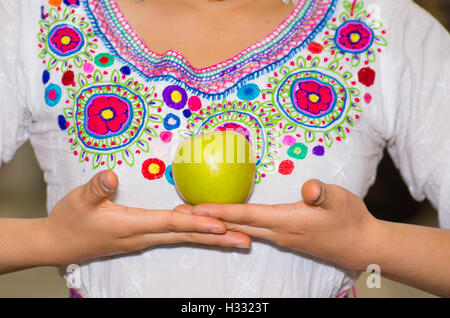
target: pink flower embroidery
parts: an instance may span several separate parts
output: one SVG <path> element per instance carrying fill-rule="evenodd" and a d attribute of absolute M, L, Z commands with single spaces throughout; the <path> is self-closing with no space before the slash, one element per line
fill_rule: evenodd
<path fill-rule="evenodd" d="M 60 26 L 53 30 L 52 31 L 49 37 L 49 41 L 50 47 L 53 51 L 59 54 L 64 56 L 73 54 L 81 49 L 84 44 L 84 40 L 80 32 L 73 27 L 69 26 Z"/>
<path fill-rule="evenodd" d="M 87 113 L 88 117 L 87 124 L 87 128 L 94 133 L 100 135 L 105 135 L 111 132 L 115 133 L 121 130 L 125 124 L 129 122 L 129 104 L 116 96 L 111 95 L 109 96 L 100 96 L 93 99 L 87 107 Z"/>
<path fill-rule="evenodd" d="M 336 35 L 335 42 L 339 50 L 346 52 L 355 53 L 361 53 L 369 49 L 373 42 L 374 38 L 373 32 L 365 23 L 357 21 L 348 21 L 337 29 Z"/>
<path fill-rule="evenodd" d="M 252 143 L 251 137 L 251 133 L 249 132 L 247 128 L 237 123 L 229 122 L 231 123 L 226 123 L 220 126 L 215 129 L 217 131 L 232 131 L 238 133 L 239 133 L 244 137 L 251 143 Z"/>
<path fill-rule="evenodd" d="M 333 106 L 334 96 L 331 88 L 325 85 L 320 85 L 317 81 L 308 80 L 303 82 L 298 85 L 298 89 L 295 93 L 296 106 L 300 109 L 314 115 L 318 115 L 329 110 Z"/>

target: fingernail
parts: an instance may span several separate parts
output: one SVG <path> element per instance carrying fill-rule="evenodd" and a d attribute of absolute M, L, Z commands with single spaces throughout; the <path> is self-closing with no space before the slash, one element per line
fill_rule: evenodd
<path fill-rule="evenodd" d="M 225 232 L 225 231 L 222 227 L 218 225 L 215 225 L 210 227 L 210 231 L 213 233 L 220 234 Z"/>
<path fill-rule="evenodd" d="M 238 244 L 233 247 L 239 248 L 246 249 L 250 248 L 250 246 L 246 244 L 245 244 L 241 243 L 243 244 Z"/>
<path fill-rule="evenodd" d="M 108 185 L 108 180 L 107 180 L 108 178 L 106 177 L 106 173 L 102 173 L 100 177 L 100 184 L 105 191 L 110 192 L 111 190 L 111 189 Z"/>
<path fill-rule="evenodd" d="M 208 215 L 207 211 L 206 211 L 202 209 L 200 209 L 196 207 L 194 207 L 192 211 L 193 214 L 197 215 L 206 216 Z"/>
<path fill-rule="evenodd" d="M 319 203 L 322 198 L 323 192 L 322 194 L 323 190 L 322 184 L 320 181 L 318 182 L 320 190 L 319 192 L 319 196 L 311 203 L 315 204 Z"/>

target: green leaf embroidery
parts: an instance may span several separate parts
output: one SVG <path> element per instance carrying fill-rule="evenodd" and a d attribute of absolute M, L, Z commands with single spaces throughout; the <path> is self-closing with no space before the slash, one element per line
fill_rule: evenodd
<path fill-rule="evenodd" d="M 352 5 L 353 4 L 349 1 L 348 0 L 344 1 L 344 8 L 348 11 L 350 12 Z"/>
<path fill-rule="evenodd" d="M 79 73 L 78 80 L 79 85 L 83 87 L 87 85 L 88 81 L 85 75 L 84 77 L 84 74 L 80 73 Z"/>
<path fill-rule="evenodd" d="M 123 159 L 129 166 L 133 166 L 134 164 L 134 157 L 133 153 L 127 150 L 123 150 L 122 153 L 122 157 Z"/>
<path fill-rule="evenodd" d="M 50 8 L 49 14 L 51 18 L 55 21 L 58 21 L 60 18 L 58 11 L 54 8 L 52 8 L 51 10 Z"/>
<path fill-rule="evenodd" d="M 362 2 L 357 2 L 354 8 L 354 12 L 358 12 L 359 11 L 363 8 L 364 4 L 364 2 L 360 1 Z"/>
<path fill-rule="evenodd" d="M 72 108 L 65 108 L 63 109 L 64 115 L 68 118 L 72 118 L 73 116 L 73 112 Z"/>
<path fill-rule="evenodd" d="M 50 26 L 49 22 L 45 20 L 41 20 L 40 22 L 39 20 L 39 24 L 42 29 L 47 30 L 48 30 Z"/>
<path fill-rule="evenodd" d="M 383 46 L 387 46 L 388 44 L 385 38 L 384 38 L 380 36 L 376 36 L 374 40 L 374 42 L 378 45 Z"/>
<path fill-rule="evenodd" d="M 367 12 L 368 11 L 364 10 L 360 12 L 356 15 L 356 19 L 359 20 L 363 21 L 365 18 L 367 14 Z M 357 11 L 356 9 L 355 7 L 355 11 Z"/>
<path fill-rule="evenodd" d="M 115 168 L 116 164 L 116 154 L 108 154 L 107 157 L 107 164 L 109 169 L 113 170 Z"/>
<path fill-rule="evenodd" d="M 98 154 L 97 154 L 95 155 L 94 156 L 92 161 L 93 165 L 93 168 L 94 170 L 98 168 L 100 165 L 102 161 L 102 155 Z"/>
<path fill-rule="evenodd" d="M 142 151 L 146 153 L 150 152 L 149 151 L 149 144 L 146 140 L 140 139 L 137 143 L 137 147 Z"/>
<path fill-rule="evenodd" d="M 162 115 L 152 113 L 148 115 L 149 120 L 154 123 L 162 123 L 164 121 L 162 117 L 160 116 Z"/>

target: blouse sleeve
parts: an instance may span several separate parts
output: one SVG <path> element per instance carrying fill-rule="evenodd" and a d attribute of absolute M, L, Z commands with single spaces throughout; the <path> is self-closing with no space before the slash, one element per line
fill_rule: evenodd
<path fill-rule="evenodd" d="M 25 142 L 28 137 L 29 116 L 26 110 L 26 98 L 25 94 L 26 90 L 23 85 L 24 79 L 24 71 L 19 57 L 21 38 L 21 28 L 20 1 L 16 1 L 0 0 L 0 163 L 9 161 L 13 156 L 17 149 Z"/>
<path fill-rule="evenodd" d="M 393 114 L 392 133 L 388 141 L 388 150 L 402 176 L 409 187 L 409 191 L 416 200 L 428 199 L 439 213 L 440 226 L 444 228 L 450 228 L 450 79 L 450 35 L 439 23 L 421 8 L 411 1 L 402 1 L 404 10 L 398 12 L 399 21 L 394 26 L 401 30 L 392 37 L 393 50 L 388 56 L 391 75 L 389 84 L 383 83 L 384 98 L 388 107 L 395 109 Z"/>

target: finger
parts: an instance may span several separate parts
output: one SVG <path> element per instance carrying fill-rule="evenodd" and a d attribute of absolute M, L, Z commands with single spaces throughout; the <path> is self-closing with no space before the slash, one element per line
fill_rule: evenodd
<path fill-rule="evenodd" d="M 279 212 L 274 206 L 255 204 L 200 204 L 192 208 L 192 214 L 213 217 L 228 222 L 237 224 L 268 228 L 276 226 L 281 222 L 280 218 L 281 214 Z"/>
<path fill-rule="evenodd" d="M 307 181 L 302 188 L 302 194 L 305 201 L 306 202 L 312 205 L 319 206 L 323 208 L 328 210 L 332 210 L 338 208 L 344 204 L 342 199 L 346 194 L 343 189 L 337 186 L 323 183 L 316 179 Z"/>
<path fill-rule="evenodd" d="M 127 208 L 127 216 L 132 223 L 136 233 L 158 233 L 181 232 L 190 232 L 213 233 L 220 234 L 226 232 L 226 228 L 223 222 L 214 218 L 202 216 L 192 215 L 180 212 L 168 210 L 147 210 L 135 208 Z"/>
<path fill-rule="evenodd" d="M 322 189 L 321 187 L 321 183 L 318 179 L 313 179 L 306 182 L 305 182 L 302 188 L 302 194 L 304 201 L 310 204 L 315 204 L 318 200 L 320 198 Z"/>
<path fill-rule="evenodd" d="M 223 234 L 214 234 L 192 233 L 169 233 L 147 234 L 137 236 L 125 240 L 125 243 L 128 247 L 128 249 L 136 250 L 155 245 L 179 243 L 193 243 L 211 245 L 226 247 L 250 248 L 251 244 L 251 239 L 247 235 L 236 232 L 229 231 Z"/>
<path fill-rule="evenodd" d="M 111 170 L 107 170 L 98 173 L 86 184 L 82 187 L 82 196 L 84 201 L 89 204 L 96 204 L 111 196 L 116 190 L 119 184 L 117 175 Z"/>
<path fill-rule="evenodd" d="M 228 231 L 238 232 L 244 234 L 248 235 L 248 236 L 262 239 L 270 241 L 277 242 L 277 234 L 273 231 L 269 229 L 256 227 L 245 225 L 241 225 L 230 223 L 225 222 Z"/>
<path fill-rule="evenodd" d="M 180 205 L 174 208 L 174 211 L 181 212 L 179 213 L 191 214 L 193 206 L 187 204 L 183 204 L 181 205 Z"/>

